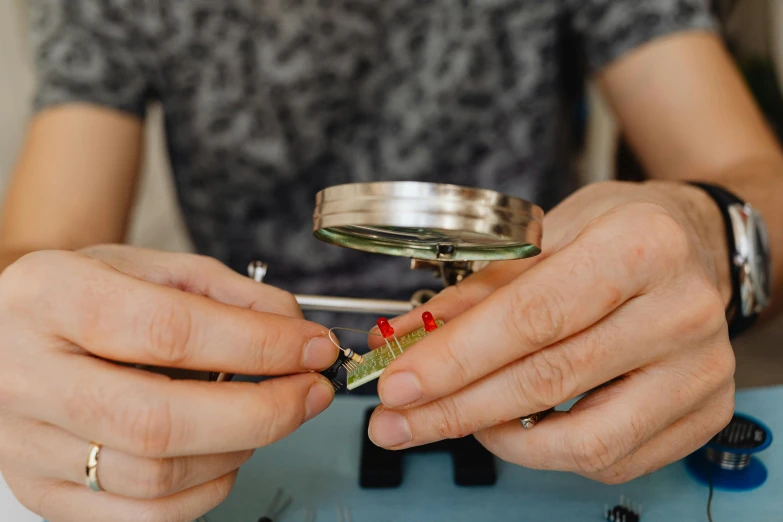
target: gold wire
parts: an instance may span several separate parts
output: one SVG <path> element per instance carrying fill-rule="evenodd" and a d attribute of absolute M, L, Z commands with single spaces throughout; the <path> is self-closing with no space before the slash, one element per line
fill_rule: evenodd
<path fill-rule="evenodd" d="M 355 329 L 340 327 L 334 327 L 329 330 L 328 335 L 329 338 L 332 343 L 345 354 L 348 355 L 350 349 L 346 348 L 343 348 L 339 343 L 333 336 L 333 331 L 336 330 L 346 331 L 382 337 L 380 334 L 369 332 L 371 331 L 364 331 Z"/>

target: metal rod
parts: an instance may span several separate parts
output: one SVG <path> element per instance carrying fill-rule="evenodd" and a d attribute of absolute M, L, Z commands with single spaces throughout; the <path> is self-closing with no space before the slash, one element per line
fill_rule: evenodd
<path fill-rule="evenodd" d="M 414 309 L 413 302 L 407 301 L 383 300 L 379 299 L 367 299 L 343 297 L 320 296 L 314 295 L 296 295 L 295 297 L 303 311 L 323 311 L 372 314 L 377 315 L 401 315 Z"/>

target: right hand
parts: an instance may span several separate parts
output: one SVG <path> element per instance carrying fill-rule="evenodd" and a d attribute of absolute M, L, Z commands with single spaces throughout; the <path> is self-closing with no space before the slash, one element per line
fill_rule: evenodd
<path fill-rule="evenodd" d="M 108 246 L 73 253 L 52 251 L 30 254 L 6 269 L 0 277 L 0 469 L 15 495 L 28 508 L 52 522 L 127 521 L 190 522 L 223 502 L 234 483 L 238 469 L 251 455 L 253 450 L 285 437 L 327 407 L 335 396 L 329 381 L 314 371 L 328 368 L 338 355 L 324 327 L 305 321 L 292 295 L 240 275 L 213 260 L 194 255 L 161 253 L 128 247 Z M 257 383 L 177 380 L 117 363 L 255 375 L 286 376 Z M 97 471 L 103 493 L 94 493 L 83 484 L 90 441 L 103 444 Z"/>

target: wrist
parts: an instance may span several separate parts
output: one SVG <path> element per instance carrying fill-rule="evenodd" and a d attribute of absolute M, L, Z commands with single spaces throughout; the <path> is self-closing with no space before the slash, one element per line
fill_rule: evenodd
<path fill-rule="evenodd" d="M 674 210 L 688 223 L 698 240 L 705 263 L 711 270 L 716 285 L 722 297 L 725 306 L 729 305 L 732 295 L 732 285 L 729 252 L 723 217 L 719 208 L 714 200 L 700 188 L 680 182 L 656 181 L 649 181 L 648 184 L 665 195 L 672 205 Z"/>

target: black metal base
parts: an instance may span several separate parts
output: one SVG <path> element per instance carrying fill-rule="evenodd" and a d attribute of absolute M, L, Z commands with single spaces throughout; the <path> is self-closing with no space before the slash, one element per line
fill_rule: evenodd
<path fill-rule="evenodd" d="M 398 488 L 403 482 L 403 469 L 402 462 L 405 456 L 412 453 L 447 452 L 451 453 L 454 469 L 454 482 L 460 486 L 488 486 L 496 484 L 497 476 L 494 456 L 471 436 L 458 439 L 450 439 L 427 445 L 398 451 L 385 450 L 372 443 L 367 434 L 369 422 L 374 408 L 367 410 L 365 417 L 360 466 L 360 488 Z"/>

